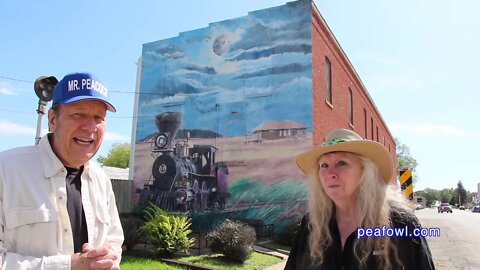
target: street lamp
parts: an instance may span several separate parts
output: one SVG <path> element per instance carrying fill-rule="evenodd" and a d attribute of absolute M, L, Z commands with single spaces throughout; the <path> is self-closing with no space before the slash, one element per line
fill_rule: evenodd
<path fill-rule="evenodd" d="M 45 113 L 45 108 L 48 102 L 52 100 L 53 96 L 53 89 L 58 82 L 58 80 L 53 76 L 40 76 L 35 80 L 34 85 L 34 90 L 36 94 L 39 98 L 39 101 L 37 111 L 38 116 L 37 123 L 37 127 L 35 140 L 35 144 L 38 144 L 39 140 L 40 140 L 42 123 L 42 118 Z"/>

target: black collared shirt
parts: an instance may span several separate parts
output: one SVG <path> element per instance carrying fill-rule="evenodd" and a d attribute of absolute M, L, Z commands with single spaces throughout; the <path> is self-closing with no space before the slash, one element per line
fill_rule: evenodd
<path fill-rule="evenodd" d="M 372 253 L 368 259 L 365 267 L 362 267 L 359 261 L 355 258 L 354 251 L 354 245 L 357 241 L 357 230 L 350 234 L 346 240 L 343 250 L 342 249 L 340 235 L 335 217 L 332 217 L 329 226 L 332 233 L 333 243 L 329 246 L 325 252 L 324 261 L 320 264 L 314 261 L 310 256 L 310 250 L 308 244 L 309 231 L 308 226 L 308 215 L 303 218 L 294 244 L 292 248 L 286 265 L 285 270 L 352 270 L 357 269 L 374 270 L 381 269 L 376 258 L 376 254 Z M 425 238 L 423 237 L 395 237 L 394 242 L 398 248 L 400 260 L 404 266 L 404 270 L 426 270 L 435 269 L 434 266 L 431 253 Z M 411 213 L 407 213 L 403 212 L 399 213 L 394 212 L 391 216 L 393 227 L 398 228 L 405 228 L 407 225 L 411 233 L 414 228 L 421 227 L 418 219 Z M 393 266 L 392 269 L 400 269 L 392 257 L 391 262 Z"/>
<path fill-rule="evenodd" d="M 74 243 L 74 252 L 81 252 L 83 244 L 88 242 L 88 237 L 86 221 L 85 215 L 83 210 L 81 190 L 81 177 L 83 170 L 83 165 L 80 169 L 70 168 L 67 167 L 66 185 L 67 195 L 67 210 L 69 215 L 72 231 Z"/>

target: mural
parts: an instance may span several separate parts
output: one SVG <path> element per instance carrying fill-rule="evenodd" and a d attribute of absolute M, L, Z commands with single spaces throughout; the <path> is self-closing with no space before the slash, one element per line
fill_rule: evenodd
<path fill-rule="evenodd" d="M 306 188 L 305 179 L 295 165 L 293 157 L 300 152 L 310 148 L 312 143 L 311 1 L 299 0 L 282 6 L 251 12 L 247 16 L 219 22 L 211 23 L 208 27 L 182 33 L 177 37 L 143 44 L 140 89 L 137 117 L 134 175 L 135 186 L 137 190 L 135 202 L 141 205 L 154 203 L 169 211 L 190 212 L 195 230 L 206 230 L 227 218 L 254 220 L 263 224 L 275 224 L 274 233 L 278 233 L 288 224 L 288 220 L 297 218 L 305 212 Z"/>

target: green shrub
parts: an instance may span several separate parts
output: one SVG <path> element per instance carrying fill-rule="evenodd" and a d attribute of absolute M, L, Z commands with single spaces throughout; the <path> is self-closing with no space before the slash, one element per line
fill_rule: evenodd
<path fill-rule="evenodd" d="M 227 219 L 225 222 L 216 229 L 207 234 L 207 239 L 210 244 L 210 249 L 215 253 L 222 253 L 227 258 L 231 260 L 243 262 L 250 258 L 252 251 L 252 246 L 256 239 L 255 231 L 252 227 L 240 222 L 232 221 Z"/>
<path fill-rule="evenodd" d="M 141 231 L 145 234 L 146 242 L 152 245 L 155 253 L 159 256 L 164 257 L 170 257 L 177 252 L 181 251 L 184 252 L 188 252 L 188 249 L 192 246 L 194 239 L 189 237 L 189 235 L 192 231 L 190 229 L 191 223 L 189 218 L 184 214 L 170 214 L 157 206 L 152 204 L 144 210 L 147 220 L 141 228 Z"/>
<path fill-rule="evenodd" d="M 285 228 L 281 231 L 276 241 L 277 242 L 282 245 L 292 247 L 294 243 L 294 241 L 296 237 L 301 224 L 301 220 L 295 220 L 290 222 L 289 222 Z"/>
<path fill-rule="evenodd" d="M 124 233 L 124 244 L 127 250 L 132 250 L 136 244 L 141 243 L 143 239 L 143 237 L 139 231 L 143 221 L 142 219 L 138 217 L 133 214 L 121 214 L 120 217 L 121 222 Z"/>

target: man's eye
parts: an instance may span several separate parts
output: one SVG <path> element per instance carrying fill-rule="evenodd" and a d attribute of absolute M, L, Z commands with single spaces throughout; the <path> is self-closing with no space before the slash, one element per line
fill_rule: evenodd
<path fill-rule="evenodd" d="M 323 163 L 318 166 L 321 168 L 328 168 L 328 165 L 325 163 Z"/>

